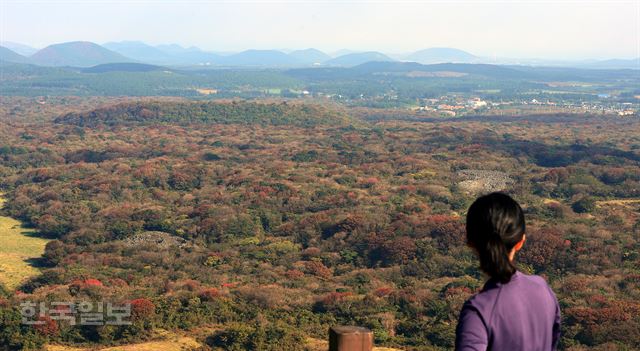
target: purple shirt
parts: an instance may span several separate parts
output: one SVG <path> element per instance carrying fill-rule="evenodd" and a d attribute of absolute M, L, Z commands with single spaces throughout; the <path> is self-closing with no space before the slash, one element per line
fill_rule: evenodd
<path fill-rule="evenodd" d="M 456 350 L 472 351 L 483 350 L 502 350 L 539 351 L 555 350 L 560 336 L 560 310 L 556 297 L 543 278 L 533 275 L 526 275 L 517 271 L 508 283 L 504 284 L 492 280 L 488 281 L 480 292 L 468 300 L 462 308 L 456 333 Z"/>

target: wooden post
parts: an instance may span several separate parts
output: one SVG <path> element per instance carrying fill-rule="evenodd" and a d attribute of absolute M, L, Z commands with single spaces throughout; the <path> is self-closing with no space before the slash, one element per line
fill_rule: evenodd
<path fill-rule="evenodd" d="M 373 332 L 366 328 L 353 326 L 335 326 L 330 328 L 329 333 L 329 351 L 372 351 L 373 345 Z"/>

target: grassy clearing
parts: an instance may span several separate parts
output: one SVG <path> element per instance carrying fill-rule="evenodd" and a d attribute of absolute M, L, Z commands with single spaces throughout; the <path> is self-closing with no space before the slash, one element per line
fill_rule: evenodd
<path fill-rule="evenodd" d="M 558 201 L 553 199 L 548 198 L 544 198 L 546 199 L 543 199 L 543 203 L 547 205 L 552 204 L 562 204 Z"/>
<path fill-rule="evenodd" d="M 114 347 L 96 348 L 95 347 L 89 348 L 76 347 L 59 345 L 48 345 L 45 350 L 48 351 L 156 351 L 160 350 L 167 351 L 178 351 L 193 350 L 203 346 L 194 337 L 181 335 L 165 330 L 155 330 L 155 336 L 158 340 L 147 342 Z M 307 338 L 306 343 L 307 348 L 311 351 L 326 351 L 328 348 L 328 341 L 326 340 L 311 338 Z M 374 347 L 372 351 L 402 351 L 398 349 L 382 347 Z"/>
<path fill-rule="evenodd" d="M 596 204 L 598 207 L 603 206 L 611 205 L 618 206 L 622 206 L 626 207 L 635 205 L 640 204 L 640 199 L 618 199 L 616 200 L 612 200 L 596 201 Z"/>
<path fill-rule="evenodd" d="M 596 201 L 596 206 L 599 210 L 604 211 L 604 215 L 610 214 L 614 214 L 619 216 L 623 218 L 628 225 L 632 225 L 637 222 L 640 218 L 640 199 L 615 199 L 613 200 Z"/>
<path fill-rule="evenodd" d="M 17 286 L 28 278 L 40 274 L 39 269 L 30 264 L 28 260 L 40 257 L 44 252 L 45 246 L 48 240 L 42 238 L 34 237 L 34 231 L 29 229 L 23 228 L 21 222 L 9 217 L 4 217 L 0 216 L 0 282 L 9 289 L 15 289 Z M 4 200 L 0 193 L 0 208 L 4 205 Z"/>
<path fill-rule="evenodd" d="M 114 347 L 98 348 L 81 348 L 58 345 L 49 345 L 46 347 L 46 351 L 156 351 L 160 350 L 167 351 L 178 351 L 193 350 L 203 346 L 193 337 L 179 335 L 165 330 L 159 330 L 155 332 L 158 340 L 147 342 Z"/>

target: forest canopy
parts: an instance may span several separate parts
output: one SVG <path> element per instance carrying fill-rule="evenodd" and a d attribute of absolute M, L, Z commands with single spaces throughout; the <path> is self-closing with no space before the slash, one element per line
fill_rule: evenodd
<path fill-rule="evenodd" d="M 464 239 L 464 212 L 479 193 L 506 191 L 523 205 L 527 218 L 527 243 L 517 257 L 519 270 L 544 276 L 557 294 L 563 311 L 562 350 L 627 350 L 640 348 L 640 149 L 639 120 L 578 115 L 412 120 L 396 110 L 343 109 L 293 102 L 225 102 L 98 99 L 58 99 L 46 103 L 13 97 L 4 103 L 0 132 L 0 187 L 7 201 L 1 213 L 23 221 L 49 240 L 41 261 L 42 274 L 23 282 L 16 291 L 0 288 L 0 344 L 12 349 L 39 349 L 45 344 L 119 345 L 148 340 L 156 329 L 196 336 L 203 349 L 306 350 L 308 338 L 325 339 L 328 326 L 339 324 L 360 325 L 374 330 L 376 344 L 410 350 L 451 350 L 458 314 L 463 302 L 482 287 L 485 279 Z M 130 302 L 135 313 L 132 326 L 76 326 L 48 319 L 41 329 L 21 325 L 19 303 L 26 301 L 103 301 Z"/>
<path fill-rule="evenodd" d="M 349 123 L 349 119 L 346 114 L 318 105 L 281 102 L 279 103 L 238 101 L 224 102 L 202 101 L 164 102 L 128 102 L 84 112 L 71 112 L 54 120 L 55 122 L 89 127 L 99 125 L 151 124 L 166 123 L 176 124 L 205 123 L 212 124 L 221 123 L 228 124 L 232 123 L 245 124 L 309 126 L 324 125 L 345 125 Z"/>

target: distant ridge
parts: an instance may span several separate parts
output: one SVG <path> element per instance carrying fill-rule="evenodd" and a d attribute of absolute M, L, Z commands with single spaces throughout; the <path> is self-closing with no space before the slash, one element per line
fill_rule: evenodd
<path fill-rule="evenodd" d="M 172 62 L 172 56 L 157 48 L 139 41 L 123 41 L 121 42 L 111 42 L 103 44 L 104 47 L 125 56 L 142 62 L 155 64 L 159 63 L 164 64 Z"/>
<path fill-rule="evenodd" d="M 198 65 L 214 65 L 219 64 L 222 60 L 222 56 L 211 52 L 207 52 L 195 47 L 184 48 L 178 45 L 172 44 L 174 45 L 162 45 L 156 47 L 171 56 L 174 64 L 185 65 L 193 64 Z"/>
<path fill-rule="evenodd" d="M 471 63 L 478 62 L 478 57 L 472 54 L 462 50 L 453 48 L 429 48 L 415 52 L 405 57 L 405 60 L 426 64 L 443 63 Z"/>
<path fill-rule="evenodd" d="M 348 54 L 334 58 L 325 62 L 325 64 L 335 66 L 345 66 L 347 67 L 359 65 L 367 62 L 378 61 L 396 61 L 385 54 L 379 52 L 371 51 L 370 52 L 356 53 Z"/>
<path fill-rule="evenodd" d="M 194 46 L 187 48 L 185 48 L 177 44 L 164 44 L 160 45 L 157 45 L 154 47 L 168 54 L 173 55 L 178 55 L 187 52 L 199 52 L 203 51 Z"/>
<path fill-rule="evenodd" d="M 0 60 L 1 62 L 22 63 L 30 63 L 30 60 L 26 57 L 19 54 L 3 46 L 0 46 Z"/>
<path fill-rule="evenodd" d="M 37 49 L 23 44 L 7 41 L 0 41 L 0 46 L 2 46 L 11 50 L 14 52 L 26 57 L 30 56 L 39 50 Z"/>
<path fill-rule="evenodd" d="M 33 63 L 45 66 L 64 66 L 87 67 L 106 63 L 125 62 L 133 62 L 133 60 L 92 42 L 80 41 L 50 45 L 40 50 L 30 57 Z"/>
<path fill-rule="evenodd" d="M 188 65 L 211 64 L 219 64 L 221 60 L 220 56 L 215 54 L 203 51 L 196 47 L 184 48 L 176 44 L 153 46 L 137 41 L 124 41 L 120 42 L 113 42 L 104 44 L 105 47 L 119 53 L 124 56 L 146 63 L 164 65 Z"/>
<path fill-rule="evenodd" d="M 150 45 L 140 41 L 129 41 L 111 42 L 100 45 L 85 41 L 68 42 L 51 45 L 30 55 L 26 54 L 37 50 L 29 46 L 7 41 L 0 41 L 0 46 L 4 47 L 0 56 L 1 62 L 26 63 L 42 66 L 66 66 L 83 68 L 109 63 L 135 62 L 165 66 L 250 67 L 275 68 L 294 68 L 324 65 L 331 67 L 352 67 L 372 61 L 385 62 L 399 61 L 426 64 L 453 63 L 490 64 L 506 66 L 567 67 L 586 69 L 627 69 L 640 70 L 640 58 L 626 59 L 608 59 L 560 60 L 531 58 L 527 59 L 519 59 L 504 57 L 491 59 L 486 57 L 481 57 L 460 49 L 443 47 L 428 48 L 405 55 L 396 55 L 390 56 L 377 51 L 357 52 L 344 49 L 332 55 L 343 54 L 333 58 L 326 53 L 314 48 L 295 50 L 288 53 L 278 50 L 258 50 L 252 49 L 237 53 L 205 51 L 195 46 L 183 47 L 177 44 Z"/>

